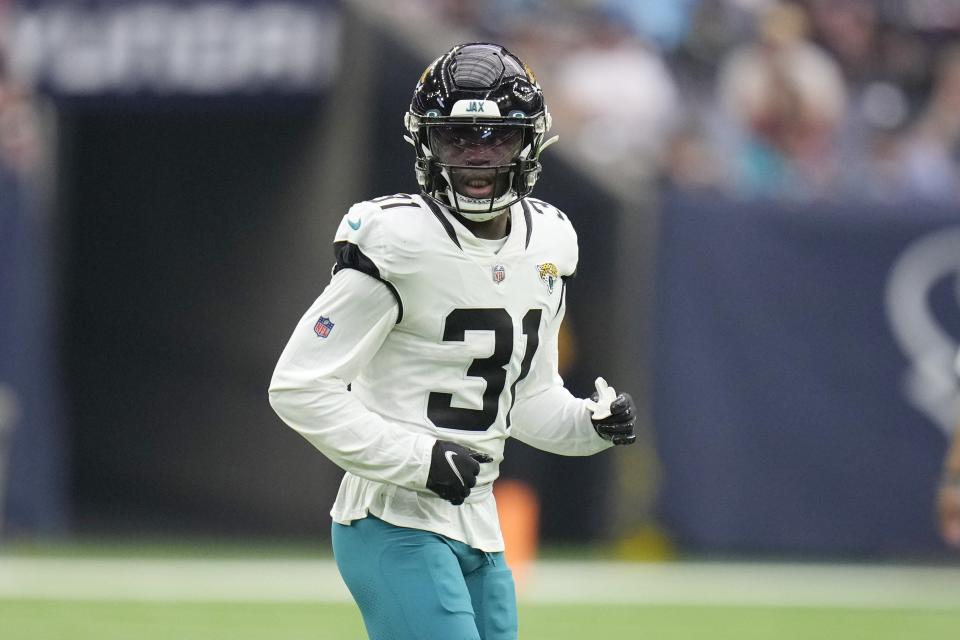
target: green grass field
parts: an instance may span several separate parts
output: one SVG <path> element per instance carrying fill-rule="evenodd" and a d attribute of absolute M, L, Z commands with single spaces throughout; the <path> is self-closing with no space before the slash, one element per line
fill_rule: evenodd
<path fill-rule="evenodd" d="M 566 558 L 548 559 L 537 564 L 522 593 L 520 603 L 521 640 L 694 639 L 719 640 L 953 640 L 960 637 L 960 565 L 691 562 L 637 563 Z M 12 550 L 0 554 L 0 640 L 364 640 L 362 621 L 329 556 L 299 551 L 268 553 L 230 548 L 217 550 L 194 546 L 190 552 L 148 548 Z"/>
<path fill-rule="evenodd" d="M 944 640 L 957 638 L 960 627 L 960 611 L 882 610 L 773 607 L 715 607 L 624 605 L 526 605 L 521 608 L 521 640 L 643 639 L 778 640 L 838 639 L 843 640 Z M 6 640 L 303 640 L 307 639 L 358 640 L 365 638 L 360 617 L 354 607 L 347 603 L 164 603 L 76 602 L 0 600 L 0 636 Z"/>

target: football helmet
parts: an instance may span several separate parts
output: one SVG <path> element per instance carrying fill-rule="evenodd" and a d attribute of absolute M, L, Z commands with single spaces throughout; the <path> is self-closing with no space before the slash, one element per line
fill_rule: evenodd
<path fill-rule="evenodd" d="M 469 220 L 480 222 L 492 219 L 532 192 L 541 170 L 539 155 L 557 137 L 544 141 L 552 123 L 542 92 L 533 73 L 527 65 L 500 45 L 488 43 L 469 43 L 455 46 L 428 66 L 415 87 L 412 100 L 404 119 L 408 140 L 416 150 L 416 177 L 423 193 L 428 197 L 452 208 Z"/>

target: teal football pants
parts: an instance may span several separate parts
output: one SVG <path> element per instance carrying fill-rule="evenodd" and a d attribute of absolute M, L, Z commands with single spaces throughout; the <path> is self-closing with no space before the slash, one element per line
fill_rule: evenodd
<path fill-rule="evenodd" d="M 361 611 L 370 640 L 516 640 L 518 631 L 515 593 L 513 578 L 502 553 L 486 553 L 432 532 L 395 526 L 370 515 L 347 526 L 336 523 L 332 524 L 332 544 L 339 571 Z"/>

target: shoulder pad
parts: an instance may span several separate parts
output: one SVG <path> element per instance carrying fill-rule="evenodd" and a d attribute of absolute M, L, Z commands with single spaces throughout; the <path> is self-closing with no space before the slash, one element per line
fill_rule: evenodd
<path fill-rule="evenodd" d="M 522 201 L 531 215 L 531 221 L 533 229 L 532 235 L 542 241 L 549 243 L 551 250 L 557 252 L 557 265 L 561 275 L 565 277 L 572 277 L 576 271 L 578 260 L 578 242 L 577 235 L 567 215 L 555 206 L 536 198 L 527 197 Z"/>
<path fill-rule="evenodd" d="M 407 262 L 402 258 L 411 250 L 408 236 L 417 226 L 406 213 L 421 214 L 421 205 L 418 199 L 408 194 L 393 194 L 354 204 L 340 222 L 336 234 L 334 244 L 337 261 L 335 271 L 341 268 L 356 268 L 356 260 L 367 265 L 362 271 L 371 272 L 371 265 L 377 272 L 370 274 L 383 279 L 388 279 L 397 272 L 398 262 Z M 340 259 L 355 256 L 355 262 L 341 264 Z"/>
<path fill-rule="evenodd" d="M 566 221 L 569 225 L 569 220 L 563 212 L 553 205 L 537 198 L 527 197 L 525 200 L 531 207 L 535 211 L 542 214 L 547 214 L 562 221 Z"/>

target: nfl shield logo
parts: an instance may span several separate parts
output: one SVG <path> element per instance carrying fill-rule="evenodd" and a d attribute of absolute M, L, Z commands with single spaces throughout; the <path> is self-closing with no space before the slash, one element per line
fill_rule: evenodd
<path fill-rule="evenodd" d="M 324 338 L 328 337 L 334 327 L 334 323 L 327 317 L 321 316 L 318 320 L 314 327 L 314 331 L 319 337 Z"/>
<path fill-rule="evenodd" d="M 505 278 L 505 269 L 503 265 L 497 264 L 492 267 L 492 273 L 493 281 L 497 284 L 501 283 Z"/>

